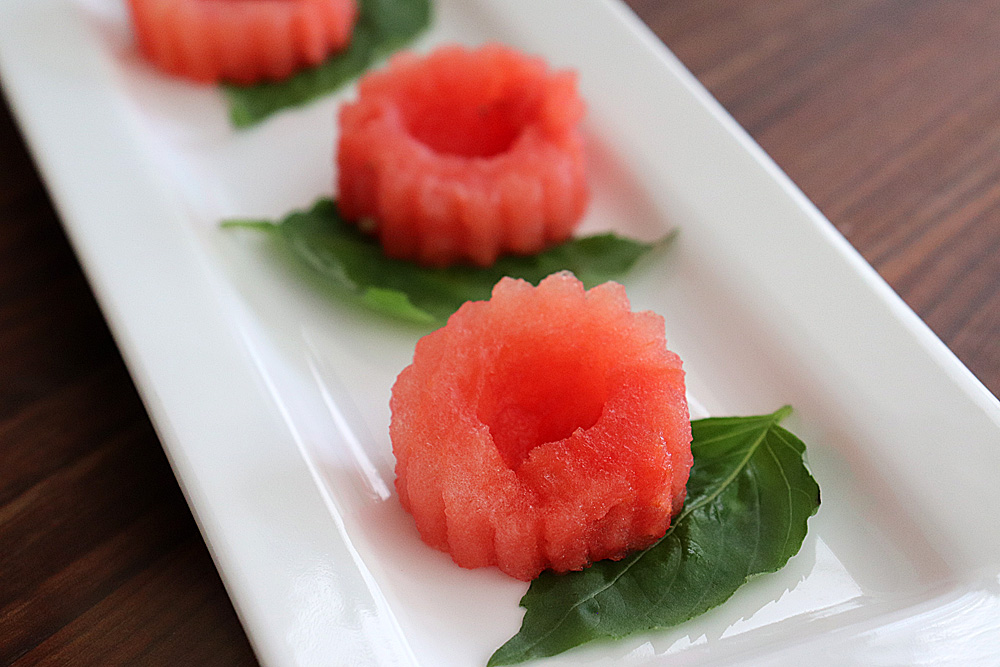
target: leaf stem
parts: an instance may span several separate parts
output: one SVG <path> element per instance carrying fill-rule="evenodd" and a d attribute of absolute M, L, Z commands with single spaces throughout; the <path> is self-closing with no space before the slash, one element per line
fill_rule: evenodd
<path fill-rule="evenodd" d="M 237 228 L 254 229 L 262 231 L 274 231 L 278 229 L 278 225 L 268 220 L 258 219 L 233 219 L 220 222 L 220 228 L 225 229 Z"/>

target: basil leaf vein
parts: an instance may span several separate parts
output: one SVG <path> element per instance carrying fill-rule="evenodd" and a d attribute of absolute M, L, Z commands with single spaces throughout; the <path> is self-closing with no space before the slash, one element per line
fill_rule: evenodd
<path fill-rule="evenodd" d="M 444 321 L 466 301 L 489 299 L 494 285 L 504 276 L 525 279 L 535 284 L 548 275 L 564 270 L 570 270 L 588 287 L 621 277 L 645 253 L 669 240 L 671 236 L 657 243 L 645 243 L 608 234 L 573 239 L 535 255 L 502 257 L 491 267 L 454 266 L 442 269 L 425 268 L 409 261 L 392 259 L 385 256 L 377 240 L 360 232 L 355 225 L 343 219 L 332 200 L 322 198 L 310 210 L 293 212 L 277 223 L 257 220 L 234 220 L 221 223 L 224 228 L 244 228 L 268 232 L 279 245 L 326 284 L 356 297 L 365 305 L 388 315 L 425 324 Z"/>
<path fill-rule="evenodd" d="M 633 554 L 620 561 L 602 561 L 581 572 L 560 575 L 544 573 L 532 583 L 520 604 L 527 609 L 520 631 L 492 655 L 489 666 L 508 665 L 555 654 L 599 638 L 618 638 L 641 631 L 678 625 L 724 602 L 751 577 L 780 569 L 800 548 L 806 533 L 808 519 L 819 509 L 819 489 L 804 463 L 805 444 L 778 424 L 792 410 L 787 406 L 772 414 L 750 417 L 705 419 L 692 422 L 694 459 L 684 507 L 664 537 L 650 549 Z"/>

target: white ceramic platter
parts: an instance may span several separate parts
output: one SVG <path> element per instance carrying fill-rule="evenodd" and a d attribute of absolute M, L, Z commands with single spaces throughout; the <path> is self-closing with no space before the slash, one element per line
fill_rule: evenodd
<path fill-rule="evenodd" d="M 389 389 L 421 333 L 312 293 L 249 232 L 220 231 L 218 221 L 231 216 L 277 216 L 331 193 L 335 108 L 352 90 L 238 133 L 228 127 L 220 93 L 161 76 L 136 56 L 122 3 L 117 0 L 3 0 L 0 4 L 0 77 L 258 656 L 267 665 L 484 665 L 491 652 L 518 629 L 524 585 L 491 569 L 467 572 L 424 545 L 392 492 L 393 460 L 387 434 Z M 685 360 L 692 394 L 710 414 L 758 414 L 791 402 L 797 411 L 787 425 L 805 439 L 824 498 L 801 553 L 780 573 L 756 579 L 723 606 L 681 627 L 582 648 L 548 660 L 545 664 L 996 664 L 1000 659 L 1000 405 L 926 328 L 652 34 L 624 6 L 605 0 L 437 0 L 437 18 L 418 50 L 446 41 L 502 41 L 578 70 L 586 99 L 595 198 L 583 230 L 610 228 L 649 239 L 676 225 L 683 231 L 673 247 L 643 262 L 626 280 L 634 305 L 666 315 L 669 341 Z"/>

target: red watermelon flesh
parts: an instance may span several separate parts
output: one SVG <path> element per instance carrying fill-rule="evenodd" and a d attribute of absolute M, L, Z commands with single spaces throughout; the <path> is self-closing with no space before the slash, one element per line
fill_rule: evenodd
<path fill-rule="evenodd" d="M 221 81 L 248 84 L 264 80 L 282 80 L 302 67 L 319 64 L 329 55 L 344 48 L 348 44 L 357 15 L 356 0 L 128 0 L 140 49 L 153 63 L 168 73 L 207 83 Z"/>
<path fill-rule="evenodd" d="M 442 47 L 425 58 L 406 53 L 394 57 L 386 70 L 369 73 L 360 81 L 357 101 L 341 107 L 337 162 L 340 211 L 375 232 L 387 255 L 437 267 L 464 262 L 488 267 L 502 253 L 534 253 L 568 238 L 582 217 L 588 198 L 584 149 L 578 126 L 584 111 L 573 72 L 551 72 L 543 61 L 494 43 L 475 50 L 457 46 Z"/>
<path fill-rule="evenodd" d="M 402 505 L 413 515 L 423 541 L 450 554 L 458 565 L 471 568 L 494 565 L 513 577 L 529 581 L 545 569 L 576 571 L 599 559 L 621 558 L 631 551 L 648 547 L 662 536 L 682 504 L 691 463 L 690 428 L 681 362 L 665 345 L 663 318 L 649 312 L 632 313 L 623 288 L 611 282 L 587 291 L 571 273 L 548 276 L 537 288 L 523 281 L 506 278 L 495 286 L 491 301 L 466 303 L 443 328 L 419 340 L 412 364 L 401 373 L 392 390 L 390 435 L 397 460 L 396 485 Z"/>

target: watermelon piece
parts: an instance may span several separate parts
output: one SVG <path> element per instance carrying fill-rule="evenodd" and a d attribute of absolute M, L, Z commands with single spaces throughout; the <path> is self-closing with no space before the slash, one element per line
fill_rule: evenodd
<path fill-rule="evenodd" d="M 449 320 L 446 326 L 418 341 L 413 362 L 400 374 L 392 390 L 390 435 L 396 460 L 396 487 L 402 506 L 412 514 L 422 539 L 467 569 L 495 565 L 514 578 L 531 580 L 548 567 L 559 572 L 582 569 L 595 560 L 621 558 L 631 551 L 649 547 L 665 534 L 673 515 L 681 509 L 692 459 L 690 426 L 681 360 L 666 348 L 663 318 L 651 312 L 632 313 L 623 287 L 609 282 L 587 291 L 570 272 L 547 277 L 536 287 L 522 280 L 503 278 L 494 288 L 491 300 L 465 303 Z"/>
<path fill-rule="evenodd" d="M 569 71 L 550 72 L 544 62 L 496 43 L 476 49 L 448 45 L 423 58 L 408 53 L 395 56 L 385 70 L 370 73 L 360 80 L 357 101 L 343 106 L 339 113 L 340 135 L 337 154 L 339 206 L 344 216 L 377 235 L 387 256 L 437 267 L 464 262 L 488 267 L 503 253 L 531 254 L 568 239 L 583 215 L 588 199 L 584 145 L 578 126 L 585 109 L 576 89 L 576 75 Z"/>
<path fill-rule="evenodd" d="M 358 12 L 356 0 L 128 0 L 140 49 L 149 60 L 168 73 L 206 83 L 225 81 L 248 85 L 263 80 L 282 80 L 303 67 L 320 64 L 328 55 L 347 47 Z"/>

